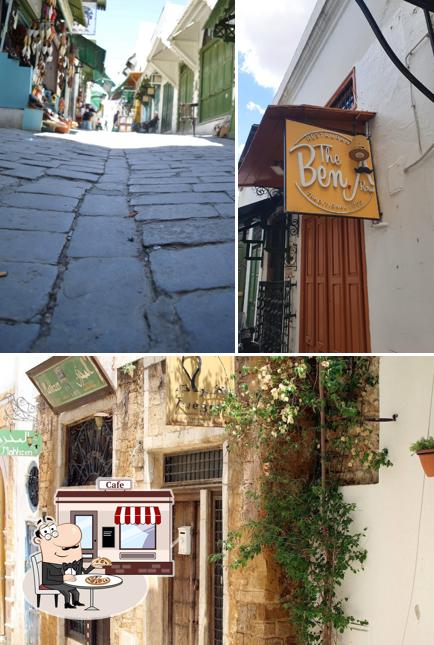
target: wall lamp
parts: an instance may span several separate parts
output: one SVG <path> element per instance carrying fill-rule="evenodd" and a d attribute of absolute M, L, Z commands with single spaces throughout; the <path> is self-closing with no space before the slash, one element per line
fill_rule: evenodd
<path fill-rule="evenodd" d="M 103 425 L 104 419 L 110 417 L 110 415 L 106 413 L 96 413 L 94 416 L 95 424 L 97 428 L 97 429 L 101 429 Z"/>

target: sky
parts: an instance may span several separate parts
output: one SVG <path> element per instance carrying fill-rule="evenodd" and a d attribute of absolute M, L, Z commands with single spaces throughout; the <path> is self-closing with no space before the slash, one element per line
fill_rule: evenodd
<path fill-rule="evenodd" d="M 251 127 L 255 123 L 259 123 L 266 107 L 271 103 L 288 67 L 317 1 L 314 0 L 237 0 L 237 39 L 239 51 L 238 106 L 239 113 L 238 124 L 240 153 L 244 145 Z"/>
<path fill-rule="evenodd" d="M 137 49 L 136 45 L 139 40 L 142 47 L 142 56 L 147 50 L 146 44 L 150 41 L 164 5 L 166 4 L 165 0 L 107 0 L 107 11 L 97 11 L 97 27 L 96 36 L 97 44 L 106 50 L 106 69 L 109 75 L 116 83 L 120 82 L 125 78 L 122 74 L 126 61 Z M 171 0 L 171 4 L 187 6 L 187 0 Z"/>

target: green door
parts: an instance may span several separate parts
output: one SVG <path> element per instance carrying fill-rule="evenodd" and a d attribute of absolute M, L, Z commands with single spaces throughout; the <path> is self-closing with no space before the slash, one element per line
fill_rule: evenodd
<path fill-rule="evenodd" d="M 201 77 L 200 100 L 200 121 L 204 122 L 223 115 L 230 114 L 232 109 L 232 100 L 234 69 L 234 43 L 227 43 L 222 40 L 213 40 L 204 46 L 201 52 Z"/>
<path fill-rule="evenodd" d="M 180 76 L 179 99 L 179 103 L 192 103 L 193 99 L 193 95 L 194 75 L 193 71 L 186 65 L 182 64 L 180 68 Z"/>
<path fill-rule="evenodd" d="M 174 92 L 174 87 L 169 83 L 165 83 L 163 90 L 163 103 L 162 112 L 161 131 L 166 132 L 170 131 L 172 127 L 173 104 Z"/>

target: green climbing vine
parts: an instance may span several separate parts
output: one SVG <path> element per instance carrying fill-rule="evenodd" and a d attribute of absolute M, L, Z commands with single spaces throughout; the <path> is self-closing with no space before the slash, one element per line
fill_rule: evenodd
<path fill-rule="evenodd" d="M 363 620 L 347 614 L 345 609 L 346 599 L 338 592 L 348 571 L 355 573 L 362 569 L 368 553 L 362 545 L 366 529 L 355 532 L 353 524 L 354 504 L 346 502 L 339 486 L 345 472 L 361 470 L 377 471 L 381 466 L 392 466 L 386 449 L 378 450 L 373 435 L 377 425 L 365 417 L 365 402 L 378 380 L 370 358 L 275 358 L 245 359 L 235 390 L 228 393 L 217 411 L 224 416 L 229 442 L 229 449 L 238 451 L 258 449 L 262 457 L 263 475 L 256 490 L 250 492 L 260 510 L 258 518 L 228 536 L 223 548 L 232 552 L 231 566 L 235 568 L 244 566 L 262 551 L 269 551 L 280 566 L 284 580 L 282 602 L 289 615 L 301 645 L 331 645 L 333 633 L 342 633 L 351 626 L 368 624 Z"/>

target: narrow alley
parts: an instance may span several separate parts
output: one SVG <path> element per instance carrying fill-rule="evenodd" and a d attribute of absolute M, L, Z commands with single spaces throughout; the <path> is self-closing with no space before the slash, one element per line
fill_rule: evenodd
<path fill-rule="evenodd" d="M 0 351 L 98 352 L 113 351 L 125 352 L 192 351 L 231 352 L 234 346 L 234 141 L 204 137 L 106 132 L 79 132 L 74 135 L 34 134 L 20 130 L 2 129 L 0 133 L 0 276 Z"/>

